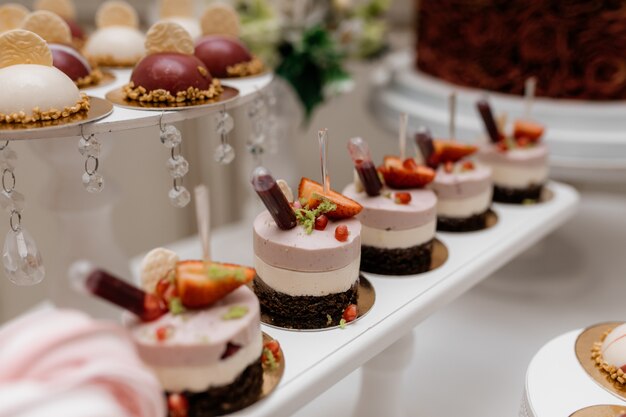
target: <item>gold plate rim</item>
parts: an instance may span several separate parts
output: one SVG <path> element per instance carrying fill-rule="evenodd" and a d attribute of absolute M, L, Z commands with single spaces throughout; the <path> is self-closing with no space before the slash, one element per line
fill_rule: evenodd
<path fill-rule="evenodd" d="M 278 368 L 272 369 L 263 368 L 263 382 L 262 391 L 255 403 L 269 396 L 278 386 L 284 374 L 285 368 L 285 356 L 279 341 L 280 357 L 278 363 Z M 262 332 L 263 338 L 263 345 L 270 341 L 277 340 L 265 332 Z"/>
<path fill-rule="evenodd" d="M 90 101 L 90 109 L 86 112 L 80 112 L 71 116 L 52 121 L 44 121 L 20 124 L 14 123 L 0 123 L 0 133 L 14 132 L 18 133 L 22 136 L 32 131 L 43 132 L 52 131 L 64 128 L 82 125 L 94 122 L 104 118 L 113 113 L 115 107 L 107 100 L 92 96 L 88 96 Z M 21 138 L 11 139 L 12 140 L 18 140 Z"/>
<path fill-rule="evenodd" d="M 618 417 L 625 413 L 626 413 L 626 406 L 605 404 L 600 405 L 595 405 L 583 408 L 572 413 L 569 417 Z"/>
<path fill-rule="evenodd" d="M 352 325 L 368 314 L 374 306 L 376 298 L 375 288 L 369 280 L 361 274 L 359 276 L 359 282 L 357 302 L 357 308 L 358 314 L 356 319 L 345 324 L 346 327 Z M 340 325 L 336 325 L 327 327 L 311 329 L 302 329 L 278 326 L 278 325 L 272 323 L 272 314 L 261 312 L 261 322 L 267 326 L 276 329 L 297 332 L 316 332 L 332 330 L 340 328 L 342 327 Z"/>
<path fill-rule="evenodd" d="M 81 91 L 86 91 L 107 86 L 115 82 L 117 78 L 114 73 L 104 70 L 106 71 L 102 71 L 102 79 L 96 84 L 89 85 L 84 87 L 80 88 Z"/>
<path fill-rule="evenodd" d="M 600 386 L 617 397 L 622 400 L 626 400 L 626 388 L 621 388 L 615 385 L 614 381 L 596 365 L 595 361 L 591 356 L 592 349 L 594 343 L 600 341 L 603 335 L 608 331 L 624 323 L 622 322 L 607 322 L 591 326 L 582 331 L 577 338 L 575 344 L 575 354 L 580 364 L 587 374 Z"/>
<path fill-rule="evenodd" d="M 150 103 L 128 100 L 124 98 L 123 87 L 116 88 L 106 93 L 105 98 L 116 106 L 132 110 L 155 111 L 181 111 L 193 109 L 202 109 L 222 106 L 239 97 L 239 89 L 230 86 L 222 85 L 224 91 L 216 99 L 197 101 L 188 101 L 180 103 Z"/>

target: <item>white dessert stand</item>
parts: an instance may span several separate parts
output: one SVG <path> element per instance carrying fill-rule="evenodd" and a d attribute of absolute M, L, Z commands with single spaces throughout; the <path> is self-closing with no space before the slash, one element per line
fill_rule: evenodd
<path fill-rule="evenodd" d="M 575 347 L 576 339 L 583 330 L 575 330 L 562 335 L 552 340 L 542 347 L 532 360 L 527 371 L 525 389 L 520 410 L 519 417 L 567 417 L 578 410 L 595 405 L 617 405 L 626 406 L 626 402 L 602 388 L 588 375 L 580 364 L 575 353 Z"/>
<path fill-rule="evenodd" d="M 53 174 L 48 178 L 41 204 L 51 211 L 64 233 L 59 238 L 58 253 L 45 253 L 46 257 L 61 259 L 59 270 L 48 270 L 46 275 L 64 277 L 70 264 L 77 259 L 89 259 L 93 262 L 106 267 L 122 276 L 128 276 L 128 257 L 122 253 L 114 239 L 111 212 L 119 196 L 119 188 L 110 180 L 99 194 L 90 194 L 79 185 L 84 168 L 85 158 L 78 153 L 78 140 L 82 134 L 86 137 L 94 133 L 103 143 L 103 159 L 110 149 L 108 139 L 117 132 L 146 128 L 154 128 L 155 141 L 158 142 L 158 124 L 186 121 L 226 109 L 232 109 L 250 102 L 258 92 L 266 88 L 274 77 L 269 74 L 237 80 L 229 80 L 223 84 L 239 89 L 239 96 L 223 105 L 207 108 L 193 108 L 176 111 L 156 111 L 138 110 L 116 107 L 111 115 L 96 122 L 78 126 L 70 126 L 47 131 L 0 131 L 0 141 L 29 140 L 31 148 L 51 166 Z M 113 316 L 115 309 L 104 307 L 94 310 L 93 304 L 71 291 L 66 279 L 57 279 L 51 287 L 50 299 L 57 305 L 85 309 L 99 316 Z M 84 91 L 89 95 L 104 98 L 106 93 L 127 83 L 130 77 L 130 70 L 112 70 L 116 77 L 115 83 Z"/>
<path fill-rule="evenodd" d="M 546 142 L 550 149 L 552 173 L 559 178 L 577 180 L 624 181 L 626 177 L 626 117 L 626 104 L 622 102 L 587 102 L 538 98 L 533 105 L 532 116 L 547 125 Z M 414 130 L 423 125 L 429 127 L 436 136 L 447 136 L 449 115 L 447 101 L 451 92 L 457 91 L 457 114 L 456 125 L 458 138 L 472 140 L 484 135 L 482 123 L 475 109 L 475 101 L 485 95 L 485 91 L 453 85 L 414 70 L 414 56 L 412 52 L 403 51 L 390 55 L 373 75 L 370 105 L 373 112 L 385 127 L 395 131 L 398 125 L 398 115 L 403 112 L 411 115 L 409 128 Z M 507 112 L 510 120 L 522 116 L 525 108 L 523 98 L 490 92 L 488 97 L 497 113 Z"/>
<path fill-rule="evenodd" d="M 405 370 L 413 352 L 413 328 L 428 317 L 533 245 L 568 220 L 576 211 L 579 199 L 578 194 L 572 187 L 557 183 L 549 183 L 555 197 L 547 202 L 532 206 L 494 205 L 500 221 L 494 227 L 480 232 L 458 234 L 441 232 L 437 237 L 448 247 L 449 259 L 440 268 L 421 275 L 396 278 L 365 274 L 376 289 L 376 303 L 367 315 L 345 329 L 320 332 L 299 332 L 280 330 L 264 326 L 263 330 L 280 341 L 286 356 L 286 370 L 280 385 L 270 397 L 234 415 L 238 416 L 273 417 L 289 416 L 359 367 L 363 366 L 362 390 L 355 417 L 399 417 L 405 415 L 399 400 Z M 254 256 L 250 237 L 251 221 L 244 222 L 216 230 L 213 234 L 213 257 L 221 261 L 253 265 Z M 201 245 L 196 236 L 167 245 L 184 259 L 201 257 Z M 134 258 L 131 269 L 137 274 L 142 257 Z"/>

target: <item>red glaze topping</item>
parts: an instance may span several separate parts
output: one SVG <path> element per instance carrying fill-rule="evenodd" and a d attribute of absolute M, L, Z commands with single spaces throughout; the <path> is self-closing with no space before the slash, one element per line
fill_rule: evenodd
<path fill-rule="evenodd" d="M 237 39 L 232 37 L 215 35 L 216 36 L 207 36 L 199 40 L 195 49 L 195 54 L 207 67 L 212 75 L 219 78 L 224 78 L 228 76 L 227 67 L 252 60 L 252 56 L 245 45 Z"/>
<path fill-rule="evenodd" d="M 70 29 L 72 37 L 73 38 L 81 40 L 85 40 L 86 38 L 85 34 L 81 26 L 79 26 L 77 22 L 71 19 L 64 19 L 65 21 L 68 25 Z"/>
<path fill-rule="evenodd" d="M 49 47 L 52 53 L 54 66 L 63 72 L 74 81 L 76 81 L 80 78 L 88 76 L 90 73 L 90 68 L 86 66 L 84 60 L 77 51 L 70 47 L 54 44 L 49 44 Z"/>
<path fill-rule="evenodd" d="M 203 90 L 207 90 L 212 82 L 212 77 L 206 67 L 199 59 L 192 55 L 187 55 L 179 53 L 168 52 L 149 55 L 143 58 L 136 66 L 131 76 L 131 81 L 137 86 L 143 87 L 149 91 L 161 89 L 167 90 L 173 95 L 181 91 L 184 91 L 191 87 Z"/>

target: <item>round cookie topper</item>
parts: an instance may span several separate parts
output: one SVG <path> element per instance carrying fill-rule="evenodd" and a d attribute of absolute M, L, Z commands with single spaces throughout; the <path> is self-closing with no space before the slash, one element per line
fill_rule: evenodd
<path fill-rule="evenodd" d="M 0 33 L 3 32 L 19 28 L 23 19 L 29 14 L 29 10 L 25 7 L 19 4 L 11 3 L 0 6 Z"/>
<path fill-rule="evenodd" d="M 136 28 L 139 26 L 139 18 L 134 8 L 124 1 L 110 0 L 100 6 L 96 14 L 96 24 L 98 28 L 103 28 L 111 26 L 126 26 Z"/>
<path fill-rule="evenodd" d="M 60 16 L 65 19 L 75 19 L 76 14 L 76 10 L 73 1 L 69 0 L 37 0 L 34 5 L 34 10 L 43 10 L 52 12 Z"/>
<path fill-rule="evenodd" d="M 240 31 L 240 25 L 239 16 L 234 8 L 227 4 L 218 3 L 208 6 L 201 18 L 201 26 L 203 35 L 228 35 L 236 37 L 239 37 Z"/>
<path fill-rule="evenodd" d="M 35 33 L 20 29 L 15 29 L 0 35 L 0 68 L 21 64 L 35 64 L 49 66 L 53 66 L 53 60 L 51 52 L 45 40 Z"/>
<path fill-rule="evenodd" d="M 50 11 L 40 10 L 30 14 L 22 21 L 22 29 L 38 34 L 40 36 L 49 43 L 53 43 L 69 45 L 72 41 L 71 31 L 68 24 L 58 15 Z"/>
<path fill-rule="evenodd" d="M 147 55 L 166 52 L 172 52 L 190 55 L 194 55 L 194 44 L 190 34 L 180 25 L 173 22 L 162 21 L 154 24 L 147 33 L 145 43 Z"/>
<path fill-rule="evenodd" d="M 182 17 L 193 17 L 194 13 L 194 7 L 193 0 L 161 0 L 160 15 L 161 18 Z"/>

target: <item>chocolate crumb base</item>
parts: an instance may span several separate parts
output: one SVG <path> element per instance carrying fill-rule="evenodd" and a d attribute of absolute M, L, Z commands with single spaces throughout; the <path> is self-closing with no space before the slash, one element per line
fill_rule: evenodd
<path fill-rule="evenodd" d="M 320 329 L 339 325 L 344 310 L 348 305 L 357 303 L 359 278 L 352 287 L 345 292 L 330 294 L 323 296 L 293 296 L 277 291 L 270 287 L 257 275 L 253 282 L 253 289 L 259 300 L 262 312 L 271 318 L 272 322 L 268 323 L 279 327 L 295 329 Z"/>
<path fill-rule="evenodd" d="M 538 201 L 540 200 L 544 185 L 543 184 L 537 185 L 533 184 L 528 187 L 519 189 L 517 188 L 510 188 L 494 185 L 493 201 L 497 202 L 517 204 L 523 204 L 529 201 Z"/>
<path fill-rule="evenodd" d="M 360 268 L 362 271 L 384 275 L 411 275 L 426 272 L 430 269 L 434 239 L 423 244 L 407 248 L 388 249 L 362 245 L 361 250 L 361 263 Z"/>
<path fill-rule="evenodd" d="M 458 218 L 438 216 L 437 219 L 437 231 L 456 232 L 467 232 L 485 229 L 487 225 L 487 216 L 489 209 L 482 213 L 463 218 Z"/>
<path fill-rule="evenodd" d="M 203 392 L 192 392 L 186 391 L 182 393 L 187 399 L 189 404 L 188 417 L 207 417 L 220 416 L 240 410 L 256 402 L 262 393 L 263 379 L 263 370 L 261 356 L 259 359 L 250 365 L 230 384 L 223 386 L 211 388 Z M 170 413 L 169 417 L 174 417 Z"/>

